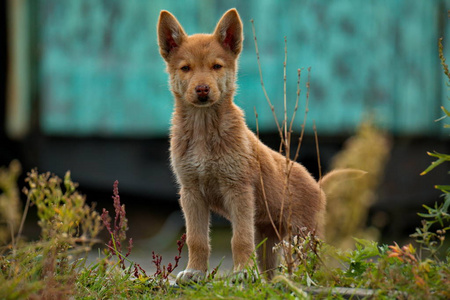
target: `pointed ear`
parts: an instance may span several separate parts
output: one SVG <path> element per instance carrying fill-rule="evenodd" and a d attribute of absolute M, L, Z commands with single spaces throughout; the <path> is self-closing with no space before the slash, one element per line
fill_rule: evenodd
<path fill-rule="evenodd" d="M 214 34 L 218 40 L 221 45 L 226 49 L 231 51 L 238 56 L 242 49 L 243 35 L 243 26 L 240 18 L 238 13 L 236 9 L 230 9 L 224 14 L 218 23 L 214 32 Z"/>
<path fill-rule="evenodd" d="M 171 52 L 180 46 L 184 39 L 187 35 L 177 20 L 172 14 L 167 11 L 162 10 L 160 14 L 157 27 L 158 35 L 158 42 L 160 49 L 161 56 L 166 60 Z"/>

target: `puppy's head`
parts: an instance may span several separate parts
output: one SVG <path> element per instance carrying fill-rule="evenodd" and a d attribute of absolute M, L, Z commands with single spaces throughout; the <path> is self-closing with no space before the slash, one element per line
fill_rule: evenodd
<path fill-rule="evenodd" d="M 215 30 L 212 34 L 199 34 L 188 36 L 175 17 L 167 11 L 161 11 L 158 23 L 158 42 L 161 55 L 166 62 L 172 91 L 177 99 L 198 107 L 208 107 L 226 98 L 231 98 L 235 88 L 235 80 L 237 68 L 237 60 L 242 48 L 243 35 L 240 17 L 235 9 L 231 9 L 224 14 L 218 23 Z"/>

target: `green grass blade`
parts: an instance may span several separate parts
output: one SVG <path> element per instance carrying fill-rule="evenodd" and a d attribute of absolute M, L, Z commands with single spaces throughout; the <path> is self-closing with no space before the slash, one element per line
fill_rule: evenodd
<path fill-rule="evenodd" d="M 438 166 L 446 161 L 447 159 L 443 157 L 442 157 L 437 160 L 431 163 L 431 164 L 427 169 L 423 171 L 420 175 L 424 175 L 426 174 Z M 432 155 L 428 154 L 431 156 L 434 156 Z"/>
<path fill-rule="evenodd" d="M 444 192 L 445 193 L 450 193 L 450 185 L 436 185 L 435 188 L 440 190 Z"/>

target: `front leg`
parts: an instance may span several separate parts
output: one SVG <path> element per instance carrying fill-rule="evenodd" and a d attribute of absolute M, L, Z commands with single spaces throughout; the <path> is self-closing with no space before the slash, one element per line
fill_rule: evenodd
<path fill-rule="evenodd" d="M 192 189 L 182 188 L 180 194 L 181 195 L 180 202 L 184 214 L 186 225 L 186 243 L 188 247 L 188 264 L 186 269 L 178 274 L 177 279 L 177 283 L 181 284 L 185 284 L 193 281 L 197 282 L 202 280 L 205 276 L 207 270 L 210 252 L 209 235 L 209 226 L 210 214 L 209 207 L 204 199 L 199 192 Z"/>
<path fill-rule="evenodd" d="M 243 187 L 230 186 L 224 191 L 225 205 L 229 213 L 233 232 L 231 243 L 234 267 L 234 271 L 242 271 L 247 266 L 253 266 L 252 256 L 255 252 L 254 235 L 255 237 L 254 216 L 254 206 L 255 208 L 253 189 L 249 186 L 241 186 Z"/>

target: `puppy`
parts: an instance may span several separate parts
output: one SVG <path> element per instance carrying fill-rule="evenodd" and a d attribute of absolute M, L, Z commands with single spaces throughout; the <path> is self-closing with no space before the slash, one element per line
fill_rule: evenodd
<path fill-rule="evenodd" d="M 326 197 L 320 185 L 302 165 L 294 162 L 287 182 L 286 170 L 287 162 L 284 156 L 264 145 L 246 125 L 242 110 L 233 103 L 233 97 L 236 87 L 237 65 L 243 42 L 243 26 L 237 11 L 233 8 L 223 15 L 212 34 L 197 34 L 188 36 L 175 17 L 167 11 L 161 11 L 157 27 L 160 53 L 167 65 L 171 90 L 175 99 L 170 138 L 171 164 L 180 188 L 180 202 L 185 218 L 189 256 L 187 268 L 177 275 L 177 282 L 181 284 L 201 280 L 207 270 L 210 251 L 209 233 L 210 211 L 216 212 L 231 221 L 233 233 L 231 241 L 234 269 L 238 272 L 253 264 L 252 256 L 255 252 L 255 245 L 266 239 L 265 244 L 257 250 L 258 264 L 261 271 L 269 271 L 269 278 L 276 265 L 277 256 L 272 250 L 273 246 L 288 234 L 288 225 L 295 229 L 305 227 L 322 237 L 323 232 Z M 324 184 L 329 175 L 322 178 Z"/>

